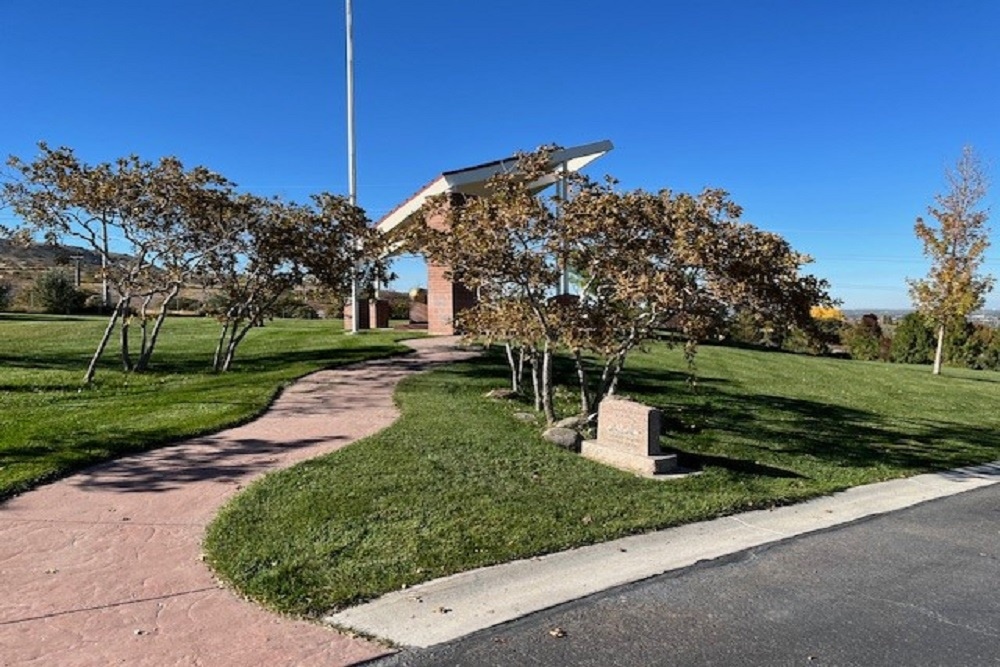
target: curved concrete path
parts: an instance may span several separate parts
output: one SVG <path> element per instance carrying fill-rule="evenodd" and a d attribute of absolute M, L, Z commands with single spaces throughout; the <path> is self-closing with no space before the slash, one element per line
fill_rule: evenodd
<path fill-rule="evenodd" d="M 408 341 L 418 354 L 314 373 L 286 390 L 262 418 L 241 427 L 97 466 L 0 504 L 0 665 L 114 665 L 345 665 L 387 653 L 383 646 L 346 636 L 316 624 L 279 617 L 241 599 L 218 584 L 199 556 L 204 529 L 221 505 L 250 480 L 266 472 L 337 449 L 386 427 L 398 417 L 391 395 L 400 378 L 434 364 L 469 357 L 472 353 L 455 349 L 453 339 L 430 338 Z"/>

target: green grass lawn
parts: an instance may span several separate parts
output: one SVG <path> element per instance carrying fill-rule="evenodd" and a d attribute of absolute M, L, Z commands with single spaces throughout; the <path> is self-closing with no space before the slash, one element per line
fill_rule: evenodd
<path fill-rule="evenodd" d="M 238 351 L 233 371 L 215 375 L 209 370 L 219 325 L 210 318 L 174 318 L 167 321 L 149 373 L 125 374 L 116 365 L 115 349 L 108 350 L 93 386 L 84 388 L 80 381 L 105 324 L 104 318 L 0 314 L 0 500 L 92 463 L 243 422 L 262 412 L 284 384 L 320 368 L 401 352 L 395 341 L 412 333 L 367 333 L 357 336 L 343 335 L 339 321 L 277 320 L 251 332 Z"/>
<path fill-rule="evenodd" d="M 205 546 L 212 566 L 240 591 L 277 610 L 311 617 L 408 585 L 463 570 L 755 508 L 793 502 L 859 484 L 1000 458 L 1000 374 L 949 370 L 944 377 L 932 377 L 928 368 L 857 362 L 721 347 L 704 347 L 698 355 L 698 387 L 688 387 L 682 352 L 654 345 L 652 352 L 633 357 L 619 392 L 663 409 L 668 430 L 663 443 L 680 451 L 686 464 L 702 467 L 704 473 L 673 482 L 645 480 L 595 463 L 541 441 L 538 426 L 519 422 L 512 415 L 526 406 L 484 398 L 485 391 L 505 384 L 506 369 L 498 354 L 406 379 L 396 394 L 404 416 L 384 432 L 343 450 L 265 477 L 233 500 L 210 527 Z"/>

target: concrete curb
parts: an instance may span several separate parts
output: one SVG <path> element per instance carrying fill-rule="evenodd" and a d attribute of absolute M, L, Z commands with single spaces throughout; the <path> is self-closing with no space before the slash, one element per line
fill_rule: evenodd
<path fill-rule="evenodd" d="M 406 646 L 427 647 L 442 643 L 601 591 L 777 541 L 882 514 L 1000 482 L 1000 462 L 862 486 L 793 506 L 750 512 L 539 557 L 461 573 L 402 590 L 327 617 L 324 621 Z"/>

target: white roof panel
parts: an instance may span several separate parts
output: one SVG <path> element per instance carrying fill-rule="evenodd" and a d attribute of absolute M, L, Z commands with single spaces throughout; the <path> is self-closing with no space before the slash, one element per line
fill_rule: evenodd
<path fill-rule="evenodd" d="M 472 195 L 486 195 L 486 182 L 496 174 L 515 169 L 517 161 L 516 155 L 507 158 L 465 168 L 445 172 L 396 208 L 379 221 L 376 226 L 381 232 L 388 232 L 402 224 L 423 205 L 429 197 L 446 192 L 456 192 Z M 575 173 L 614 148 L 609 139 L 569 148 L 563 148 L 553 152 L 550 161 L 552 168 L 551 175 L 533 183 L 531 188 L 538 193 L 558 180 L 560 168 L 563 164 L 568 172 Z"/>

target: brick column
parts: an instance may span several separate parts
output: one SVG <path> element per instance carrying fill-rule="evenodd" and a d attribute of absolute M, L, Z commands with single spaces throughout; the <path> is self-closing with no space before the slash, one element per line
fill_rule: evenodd
<path fill-rule="evenodd" d="M 367 330 L 371 328 L 370 317 L 369 319 L 370 311 L 366 299 L 359 302 L 359 315 L 358 330 Z M 352 318 L 352 309 L 349 299 L 344 308 L 344 330 L 349 332 L 352 328 L 351 324 Z"/>
<path fill-rule="evenodd" d="M 390 306 L 388 300 L 378 299 L 371 299 L 368 304 L 369 308 L 369 324 L 372 328 L 381 329 L 389 328 L 390 324 Z"/>
<path fill-rule="evenodd" d="M 475 294 L 463 285 L 453 282 L 444 276 L 449 267 L 428 262 L 428 300 L 427 304 L 428 326 L 428 333 L 432 335 L 451 335 L 456 333 L 453 323 L 454 317 L 462 310 L 475 305 L 476 301 Z"/>
<path fill-rule="evenodd" d="M 453 322 L 455 315 L 461 311 L 474 305 L 477 301 L 474 293 L 463 285 L 456 283 L 445 277 L 449 267 L 428 261 L 428 278 L 427 299 L 428 331 L 429 335 L 451 335 L 456 333 Z M 443 214 L 435 214 L 428 218 L 427 224 L 432 228 L 440 230 L 447 230 L 447 223 Z"/>

